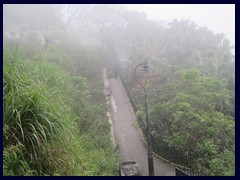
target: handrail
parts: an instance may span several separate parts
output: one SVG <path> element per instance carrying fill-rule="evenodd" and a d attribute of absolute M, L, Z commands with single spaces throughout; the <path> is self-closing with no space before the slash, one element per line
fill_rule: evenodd
<path fill-rule="evenodd" d="M 127 85 L 120 72 L 119 76 L 120 74 L 120 79 L 122 83 L 124 89 L 129 99 L 129 101 L 133 109 L 133 110 L 135 114 L 138 110 L 137 104 L 136 104 L 134 99 L 128 87 L 127 86 Z M 155 152 L 153 150 L 154 155 L 158 158 L 164 160 L 164 161 L 169 163 L 177 167 L 187 170 L 191 171 L 192 169 L 188 167 L 178 164 L 172 162 L 162 157 Z M 146 129 L 146 126 L 142 117 L 140 116 L 137 117 L 139 121 L 141 124 L 142 126 L 143 124 Z M 140 134 L 142 139 L 145 144 L 146 145 L 147 145 L 146 141 L 144 137 L 144 136 L 140 130 Z M 152 137 L 152 134 L 151 135 Z"/>

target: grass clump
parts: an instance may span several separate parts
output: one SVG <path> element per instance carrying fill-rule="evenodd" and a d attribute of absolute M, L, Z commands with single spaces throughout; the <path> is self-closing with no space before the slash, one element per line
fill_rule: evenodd
<path fill-rule="evenodd" d="M 18 49 L 4 49 L 4 94 L 3 98 L 4 106 L 4 124 L 3 128 L 4 132 L 4 148 L 3 157 L 4 175 L 115 175 L 117 167 L 115 165 L 117 161 L 116 155 L 113 154 L 112 147 L 109 136 L 109 130 L 107 118 L 103 116 L 97 118 L 98 113 L 102 113 L 106 110 L 104 103 L 101 107 L 96 107 L 93 102 L 90 90 L 86 83 L 87 79 L 77 75 L 73 76 L 69 69 L 56 62 L 60 55 L 55 56 L 50 52 L 45 53 L 45 56 L 29 59 Z M 90 126 L 91 122 L 96 122 L 94 127 Z M 103 135 L 102 138 L 96 137 L 99 134 Z M 45 57 L 50 54 L 50 58 Z M 106 137 L 105 142 L 102 141 Z"/>

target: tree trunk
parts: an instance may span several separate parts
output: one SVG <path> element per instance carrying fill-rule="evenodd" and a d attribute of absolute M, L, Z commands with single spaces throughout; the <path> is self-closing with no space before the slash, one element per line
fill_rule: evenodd
<path fill-rule="evenodd" d="M 47 49 L 48 48 L 49 40 L 47 37 L 44 37 L 45 43 L 45 49 Z"/>

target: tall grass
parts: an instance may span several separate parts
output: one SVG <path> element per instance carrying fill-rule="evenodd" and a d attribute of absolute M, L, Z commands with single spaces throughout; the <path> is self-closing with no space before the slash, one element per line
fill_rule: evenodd
<path fill-rule="evenodd" d="M 14 50 L 12 54 L 7 54 L 10 52 L 4 52 L 4 126 L 5 130 L 4 139 L 4 145 L 12 145 L 16 146 L 20 144 L 25 145 L 21 148 L 24 152 L 24 158 L 28 161 L 33 163 L 34 168 L 38 170 L 39 166 L 39 158 L 46 143 L 57 137 L 58 130 L 57 127 L 61 125 L 60 121 L 62 109 L 61 108 L 61 99 L 58 95 L 52 96 L 51 90 L 47 87 L 46 83 L 36 80 L 37 74 L 34 74 L 34 70 L 31 63 L 22 58 L 22 54 Z"/>
<path fill-rule="evenodd" d="M 3 99 L 4 103 L 4 159 L 3 163 L 4 167 L 4 175 L 114 175 L 116 172 L 116 165 L 117 159 L 112 150 L 109 135 L 109 127 L 107 117 L 98 115 L 105 113 L 106 108 L 104 103 L 100 106 L 94 105 L 90 88 L 87 84 L 87 79 L 80 76 L 73 76 L 68 67 L 66 68 L 62 63 L 58 63 L 57 60 L 62 57 L 60 50 L 56 56 L 50 52 L 57 52 L 52 49 L 44 51 L 45 56 L 37 56 L 32 59 L 27 59 L 19 49 L 4 49 L 4 95 Z"/>

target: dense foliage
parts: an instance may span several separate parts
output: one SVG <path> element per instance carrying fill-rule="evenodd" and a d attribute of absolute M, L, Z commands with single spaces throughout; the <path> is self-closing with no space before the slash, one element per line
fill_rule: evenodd
<path fill-rule="evenodd" d="M 100 79 L 103 67 L 107 67 L 110 71 L 121 67 L 122 74 L 137 104 L 139 111 L 136 115 L 144 115 L 144 94 L 141 87 L 137 85 L 133 77 L 133 71 L 138 64 L 146 62 L 150 65 L 148 74 L 144 74 L 140 68 L 136 71 L 139 80 L 146 88 L 148 97 L 149 113 L 149 118 L 151 122 L 151 132 L 154 138 L 154 151 L 159 152 L 166 151 L 160 156 L 164 156 L 169 152 L 189 158 L 189 163 L 178 161 L 180 156 L 169 159 L 174 162 L 187 167 L 201 174 L 218 175 L 235 175 L 235 65 L 234 48 L 224 34 L 215 34 L 206 27 L 200 27 L 195 23 L 187 20 L 156 21 L 148 19 L 146 14 L 127 10 L 120 5 L 4 5 L 3 27 L 4 51 L 4 174 L 25 175 L 33 174 L 58 175 L 108 175 L 116 173 L 116 158 L 113 154 L 109 136 L 109 126 L 107 122 L 105 98 L 103 94 L 103 86 Z M 7 45 L 20 48 L 7 48 Z"/>
<path fill-rule="evenodd" d="M 52 47 L 37 54 L 33 57 L 26 57 L 23 50 L 4 48 L 4 95 L 3 99 L 4 103 L 4 146 L 3 157 L 4 175 L 112 175 L 116 174 L 117 157 L 114 153 L 110 139 L 110 129 L 106 112 L 107 108 L 103 92 L 103 87 L 101 77 L 101 70 L 95 70 L 95 74 L 90 77 L 86 74 L 82 74 L 75 72 L 71 68 L 81 68 L 81 64 L 65 66 L 69 59 L 64 59 L 69 55 L 58 48 Z M 81 56 L 90 62 L 95 60 L 87 57 Z M 88 66 L 88 69 L 94 71 L 95 66 Z M 94 85 L 95 91 L 91 90 Z"/>
<path fill-rule="evenodd" d="M 160 37 L 156 34 L 157 40 L 146 39 L 131 48 L 129 55 L 131 62 L 123 71 L 128 84 L 131 88 L 135 99 L 140 109 L 137 114 L 144 116 L 144 94 L 142 89 L 134 81 L 132 73 L 137 64 L 144 62 L 144 58 L 151 62 L 149 74 L 144 74 L 141 70 L 137 71 L 138 78 L 145 86 L 148 94 L 149 112 L 154 142 L 162 141 L 171 148 L 185 152 L 184 156 L 187 154 L 194 153 L 193 161 L 192 159 L 189 167 L 200 173 L 212 175 L 234 175 L 235 163 L 235 122 L 234 118 L 235 110 L 234 97 L 235 99 L 234 80 L 234 61 L 229 42 L 220 34 L 215 35 L 207 29 L 201 28 L 188 21 L 172 21 L 167 28 L 162 28 Z M 155 150 L 157 151 L 162 147 L 155 144 Z"/>

